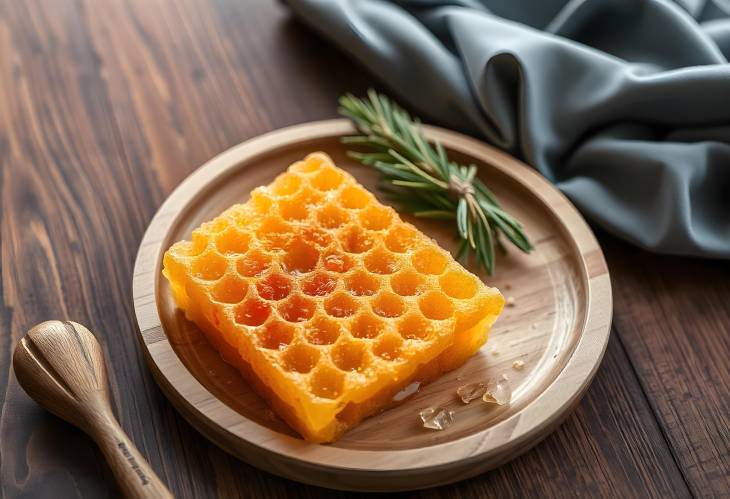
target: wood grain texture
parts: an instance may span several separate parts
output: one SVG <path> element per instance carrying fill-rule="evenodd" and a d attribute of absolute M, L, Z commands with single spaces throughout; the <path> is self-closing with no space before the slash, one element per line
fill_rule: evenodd
<path fill-rule="evenodd" d="M 167 395 L 193 425 L 225 449 L 260 468 L 307 483 L 340 489 L 374 491 L 412 490 L 448 483 L 485 471 L 519 455 L 544 438 L 577 403 L 595 374 L 608 340 L 612 308 L 610 281 L 603 256 L 593 234 L 568 200 L 539 175 L 515 159 L 465 135 L 434 127 L 424 126 L 425 137 L 439 141 L 451 157 L 464 164 L 476 164 L 505 209 L 523 223 L 536 248 L 528 255 L 513 252 L 503 257 L 493 276 L 480 275 L 488 284 L 503 288 L 515 305 L 507 307 L 491 329 L 489 344 L 454 372 L 443 375 L 398 406 L 365 421 L 330 445 L 308 445 L 278 421 L 266 417 L 267 407 L 208 343 L 200 330 L 184 318 L 174 302 L 168 281 L 161 276 L 163 253 L 176 241 L 188 238 L 192 230 L 234 204 L 242 202 L 257 187 L 269 184 L 291 164 L 313 151 L 325 151 L 339 167 L 348 171 L 367 189 L 377 195 L 378 173 L 350 159 L 340 139 L 355 132 L 349 121 L 338 118 L 288 127 L 251 139 L 219 155 L 194 172 L 163 203 L 144 235 L 134 267 L 133 290 L 135 313 L 152 372 Z M 507 374 L 513 393 L 510 405 L 490 410 L 476 402 L 466 407 L 454 398 L 458 387 L 470 381 L 496 379 Z M 443 405 L 455 410 L 455 423 L 448 430 L 436 433 L 419 429 L 417 414 L 424 406 Z M 459 250 L 451 227 L 437 222 L 409 218 L 413 224 L 453 254 Z M 525 365 L 519 372 L 510 368 L 517 359 Z"/>
<path fill-rule="evenodd" d="M 345 495 L 276 478 L 246 465 L 215 447 L 187 424 L 161 394 L 148 371 L 135 337 L 131 297 L 132 264 L 143 230 L 166 195 L 197 166 L 232 145 L 269 130 L 294 123 L 334 117 L 336 96 L 345 91 L 361 92 L 378 81 L 289 18 L 284 8 L 272 1 L 121 0 L 1 0 L 0 5 L 0 387 L 0 495 L 7 497 L 117 497 L 119 493 L 97 447 L 77 430 L 42 410 L 23 393 L 10 369 L 10 352 L 22 333 L 33 324 L 54 317 L 74 319 L 98 331 L 109 367 L 113 407 L 122 426 L 177 497 L 341 497 Z M 614 332 L 596 379 L 573 415 L 539 446 L 508 465 L 458 484 L 410 495 L 416 497 L 539 495 L 543 497 L 727 496 L 728 431 L 727 412 L 728 357 L 727 304 L 730 299 L 726 263 L 652 256 L 603 235 L 600 239 L 606 252 L 615 292 Z"/>

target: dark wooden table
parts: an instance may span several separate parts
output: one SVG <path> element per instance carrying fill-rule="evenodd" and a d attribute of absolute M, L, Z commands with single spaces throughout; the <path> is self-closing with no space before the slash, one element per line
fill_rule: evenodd
<path fill-rule="evenodd" d="M 134 256 L 145 227 L 166 195 L 189 173 L 212 156 L 248 138 L 282 126 L 335 116 L 335 98 L 345 91 L 361 92 L 369 86 L 381 87 L 377 79 L 292 19 L 279 3 L 262 0 L 117 0 L 4 0 L 0 2 L 0 481 L 4 498 L 117 497 L 118 492 L 97 448 L 83 434 L 39 408 L 20 388 L 10 368 L 11 352 L 18 338 L 33 324 L 51 318 L 73 318 L 97 332 L 110 363 L 114 407 L 124 428 L 178 497 L 343 497 L 347 494 L 301 485 L 262 472 L 222 452 L 191 428 L 164 398 L 147 369 L 135 336 L 130 286 Z M 615 299 L 614 326 L 605 359 L 587 395 L 566 422 L 535 449 L 497 470 L 458 484 L 411 494 L 415 497 L 503 496 L 717 497 L 730 495 L 730 267 L 727 263 L 651 255 L 599 232 L 612 275 Z"/>

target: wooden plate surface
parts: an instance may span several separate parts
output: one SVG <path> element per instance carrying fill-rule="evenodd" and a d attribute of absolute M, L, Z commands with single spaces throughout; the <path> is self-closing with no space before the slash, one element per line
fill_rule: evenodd
<path fill-rule="evenodd" d="M 472 138 L 440 128 L 425 127 L 428 137 L 439 140 L 455 159 L 480 165 L 481 174 L 507 209 L 521 220 L 537 249 L 527 256 L 513 250 L 498 258 L 496 275 L 484 280 L 515 300 L 494 325 L 488 344 L 465 365 L 417 391 L 402 404 L 362 423 L 333 445 L 315 445 L 304 442 L 266 407 L 231 366 L 227 365 L 205 339 L 202 333 L 176 309 L 166 280 L 161 275 L 162 253 L 175 241 L 189 237 L 192 229 L 235 203 L 246 199 L 253 188 L 268 183 L 291 163 L 312 151 L 323 150 L 378 196 L 375 172 L 347 158 L 338 138 L 353 131 L 346 120 L 331 120 L 286 128 L 255 138 L 224 152 L 191 174 L 167 199 L 153 219 L 140 245 L 133 276 L 134 305 L 142 344 L 150 367 L 163 391 L 192 425 L 221 447 L 253 465 L 288 478 L 327 487 L 352 490 L 387 491 L 423 488 L 463 479 L 485 471 L 519 455 L 545 437 L 565 417 L 584 392 L 597 369 L 608 341 L 612 309 L 610 280 L 602 253 L 589 227 L 567 199 L 538 174 L 516 160 Z M 454 395 L 458 385 L 497 377 L 506 373 L 513 389 L 512 403 L 506 407 L 489 406 L 479 400 L 464 406 Z M 421 427 L 418 410 L 431 405 L 446 405 L 457 411 L 455 425 L 444 431 L 430 431 Z M 410 220 L 454 253 L 451 224 Z M 522 370 L 512 368 L 516 359 L 525 363 Z"/>

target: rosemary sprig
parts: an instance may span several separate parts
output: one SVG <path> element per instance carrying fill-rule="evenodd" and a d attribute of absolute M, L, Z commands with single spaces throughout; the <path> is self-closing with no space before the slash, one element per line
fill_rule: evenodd
<path fill-rule="evenodd" d="M 475 165 L 460 165 L 449 160 L 443 147 L 437 142 L 430 143 L 426 140 L 418 119 L 414 119 L 405 111 L 386 97 L 370 90 L 366 99 L 347 94 L 339 99 L 339 113 L 352 120 L 360 134 L 343 138 L 343 142 L 367 151 L 348 151 L 349 155 L 362 163 L 373 167 L 381 172 L 387 196 L 402 208 L 418 217 L 448 219 L 455 220 L 460 244 L 457 258 L 462 258 L 473 252 L 479 265 L 483 266 L 490 275 L 495 268 L 495 246 L 504 249 L 501 240 L 502 234 L 522 251 L 528 252 L 533 248 L 520 223 L 501 208 L 492 192 L 476 177 L 477 169 Z"/>

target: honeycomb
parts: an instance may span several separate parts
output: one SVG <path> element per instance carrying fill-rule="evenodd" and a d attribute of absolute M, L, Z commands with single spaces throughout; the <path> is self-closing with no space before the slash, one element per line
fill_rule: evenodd
<path fill-rule="evenodd" d="M 177 305 L 200 327 L 224 358 L 236 367 L 281 416 L 309 442 L 330 442 L 366 417 L 386 407 L 397 392 L 415 380 L 426 382 L 462 364 L 485 343 L 489 328 L 502 309 L 504 300 L 498 290 L 488 287 L 457 263 L 447 252 L 408 223 L 403 222 L 392 208 L 382 205 L 349 174 L 340 169 L 323 153 L 314 153 L 292 165 L 268 186 L 255 189 L 247 203 L 235 205 L 192 232 L 191 240 L 177 242 L 164 254 L 164 274 L 169 281 Z"/>

